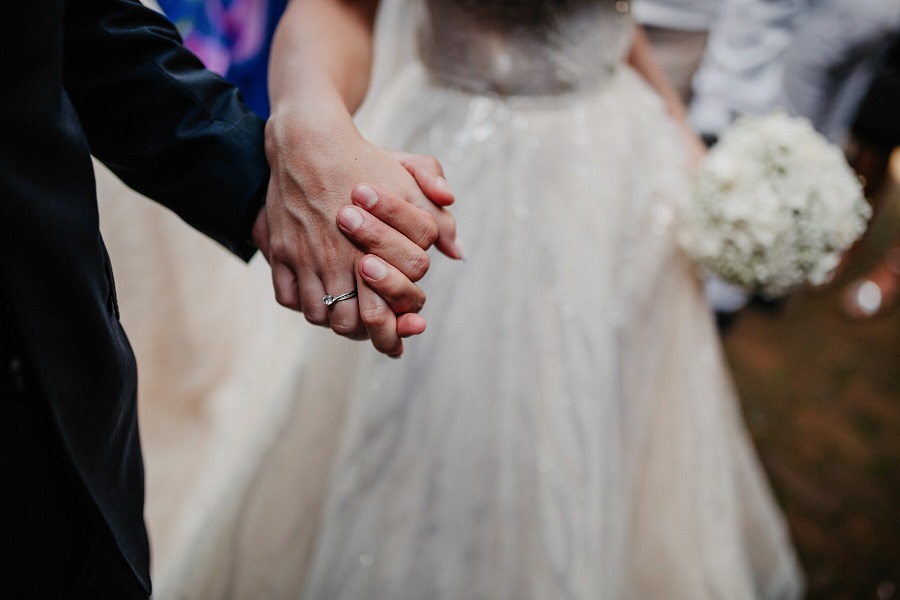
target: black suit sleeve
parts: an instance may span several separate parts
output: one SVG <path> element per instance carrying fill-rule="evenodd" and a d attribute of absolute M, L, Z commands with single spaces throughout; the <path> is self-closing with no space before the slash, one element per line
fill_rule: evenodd
<path fill-rule="evenodd" d="M 268 168 L 264 153 L 264 122 L 242 103 L 237 89 L 218 76 L 204 69 L 198 59 L 185 48 L 170 21 L 134 0 L 68 0 L 65 18 L 64 63 L 65 88 L 75 107 L 89 143 L 91 152 L 132 188 L 170 208 L 190 224 L 246 260 L 254 253 L 248 232 L 265 196 Z"/>

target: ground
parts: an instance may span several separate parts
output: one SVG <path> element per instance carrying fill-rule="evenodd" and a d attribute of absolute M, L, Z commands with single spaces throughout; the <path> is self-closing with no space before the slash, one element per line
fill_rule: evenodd
<path fill-rule="evenodd" d="M 807 576 L 809 600 L 900 599 L 900 341 L 900 307 L 896 306 L 887 314 L 865 321 L 847 321 L 838 310 L 841 292 L 849 281 L 865 271 L 900 231 L 900 185 L 890 192 L 864 241 L 844 271 L 827 288 L 794 293 L 779 307 L 756 305 L 741 311 L 723 338 L 742 399 L 747 422 L 778 497 L 784 509 Z"/>

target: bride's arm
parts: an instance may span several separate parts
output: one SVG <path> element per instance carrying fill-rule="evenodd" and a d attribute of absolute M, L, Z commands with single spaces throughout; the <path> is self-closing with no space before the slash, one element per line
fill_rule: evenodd
<path fill-rule="evenodd" d="M 411 287 L 428 269 L 428 257 L 424 250 L 435 238 L 435 223 L 440 230 L 440 249 L 456 257 L 454 224 L 451 216 L 425 199 L 419 185 L 435 200 L 448 204 L 453 200 L 440 178 L 439 165 L 423 166 L 423 157 L 401 158 L 373 145 L 362 139 L 350 116 L 365 97 L 372 57 L 372 34 L 377 1 L 293 0 L 288 6 L 274 37 L 269 73 L 271 115 L 266 128 L 266 152 L 272 171 L 267 200 L 267 225 L 273 242 L 269 253 L 279 302 L 302 310 L 309 320 L 348 336 L 358 336 L 363 325 L 378 349 L 392 355 L 403 350 L 399 337 L 423 331 L 425 322 L 416 314 L 425 298 L 420 291 L 394 294 L 400 301 L 390 305 L 394 312 L 384 311 L 385 302 L 366 285 L 364 266 L 380 265 L 391 273 L 402 273 Z M 354 266 L 362 255 L 351 243 L 334 237 L 336 214 L 349 203 L 352 190 L 362 182 L 379 191 L 379 202 L 369 211 L 378 216 L 378 207 L 408 202 L 413 213 L 393 226 L 407 237 L 378 253 L 384 261 L 368 257 L 357 270 Z M 323 293 L 338 294 L 357 288 L 360 298 L 338 303 L 329 308 L 322 303 Z M 295 256 L 309 256 L 313 260 L 299 261 Z M 365 205 L 358 193 L 353 202 Z M 357 217 L 372 218 L 357 210 Z M 396 319 L 396 327 L 391 331 L 391 319 Z M 340 221 L 345 229 L 350 222 Z"/>
<path fill-rule="evenodd" d="M 336 118 L 342 118 L 355 111 L 364 98 L 371 70 L 374 22 L 378 0 L 335 1 L 331 0 L 294 0 L 289 3 L 276 31 L 272 46 L 269 70 L 269 88 L 273 115 L 288 111 L 299 117 L 311 112 L 314 119 L 330 113 Z"/>
<path fill-rule="evenodd" d="M 700 138 L 693 130 L 688 120 L 686 107 L 678 93 L 668 80 L 667 76 L 654 58 L 649 40 L 642 26 L 636 26 L 630 51 L 628 57 L 628 62 L 661 97 L 671 118 L 677 123 L 683 135 L 690 163 L 694 166 L 698 165 L 706 153 L 706 147 Z"/>

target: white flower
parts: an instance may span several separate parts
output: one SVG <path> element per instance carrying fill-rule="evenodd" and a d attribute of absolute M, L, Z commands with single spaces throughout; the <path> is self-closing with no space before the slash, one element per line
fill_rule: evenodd
<path fill-rule="evenodd" d="M 681 232 L 678 240 L 704 272 L 716 274 L 728 281 L 770 296 L 780 295 L 799 285 L 825 283 L 837 265 L 841 255 L 864 231 L 871 212 L 858 180 L 839 149 L 820 136 L 806 120 L 773 113 L 763 117 L 744 117 L 723 135 L 697 173 L 692 195 L 680 205 Z"/>

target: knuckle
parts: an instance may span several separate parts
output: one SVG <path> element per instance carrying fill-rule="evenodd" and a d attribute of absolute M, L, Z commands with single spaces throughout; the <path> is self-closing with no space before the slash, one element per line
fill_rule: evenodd
<path fill-rule="evenodd" d="M 427 206 L 431 204 L 431 203 L 424 195 L 418 185 L 404 189 L 403 195 L 407 204 L 422 210 L 427 210 Z"/>
<path fill-rule="evenodd" d="M 365 241 L 371 248 L 383 248 L 386 244 L 386 237 L 387 233 L 383 227 L 372 227 L 366 232 Z"/>
<path fill-rule="evenodd" d="M 437 222 L 432 217 L 423 224 L 421 234 L 421 239 L 423 247 L 429 247 L 438 239 L 440 232 Z"/>
<path fill-rule="evenodd" d="M 425 295 L 420 291 L 416 295 L 411 301 L 406 311 L 403 312 L 416 313 L 421 311 L 424 306 L 426 299 Z"/>
<path fill-rule="evenodd" d="M 278 304 L 286 308 L 295 310 L 299 310 L 299 304 L 296 299 L 290 294 L 283 290 L 277 289 L 275 291 L 275 297 Z"/>
<path fill-rule="evenodd" d="M 406 275 L 413 281 L 417 281 L 425 275 L 430 266 L 430 256 L 424 251 L 420 251 L 411 256 L 407 264 Z"/>
<path fill-rule="evenodd" d="M 321 272 L 319 276 L 323 278 L 333 277 L 342 271 L 346 260 L 347 256 L 340 248 L 332 244 L 323 244 L 323 255 L 321 258 L 322 263 Z M 317 300 L 322 299 L 317 296 Z"/>
<path fill-rule="evenodd" d="M 310 323 L 317 326 L 327 327 L 329 324 L 326 314 L 316 311 L 306 311 L 304 314 L 305 319 Z"/>
<path fill-rule="evenodd" d="M 409 239 L 419 246 L 426 249 L 436 241 L 440 233 L 438 222 L 432 213 L 434 212 L 431 203 L 420 194 L 411 196 L 411 204 L 416 207 L 407 216 L 407 221 L 409 224 Z"/>
<path fill-rule="evenodd" d="M 358 330 L 357 325 L 353 319 L 345 318 L 336 318 L 331 320 L 331 328 L 334 333 L 345 337 L 349 337 L 357 334 Z"/>
<path fill-rule="evenodd" d="M 380 203 L 378 216 L 382 222 L 391 225 L 397 222 L 402 207 L 399 200 L 391 195 L 386 194 L 383 202 Z"/>
<path fill-rule="evenodd" d="M 271 261 L 286 263 L 288 256 L 288 249 L 286 244 L 279 238 L 271 240 L 270 248 Z"/>
<path fill-rule="evenodd" d="M 424 291 L 419 288 L 417 288 L 416 308 L 413 312 L 419 313 L 424 307 L 427 301 L 427 297 Z"/>
<path fill-rule="evenodd" d="M 282 306 L 287 306 L 288 299 L 286 293 L 279 287 L 275 287 L 275 297 L 278 304 Z"/>
<path fill-rule="evenodd" d="M 389 318 L 388 307 L 380 303 L 376 305 L 364 308 L 360 312 L 360 317 L 368 329 L 379 329 L 384 327 L 388 324 Z"/>

